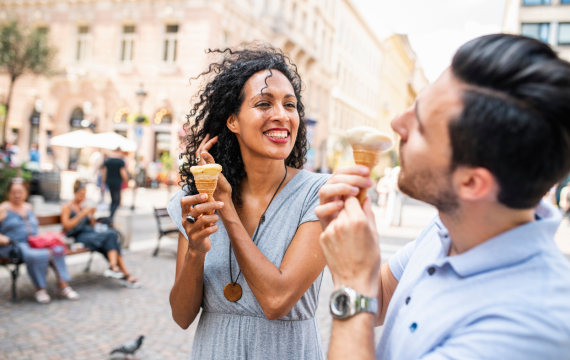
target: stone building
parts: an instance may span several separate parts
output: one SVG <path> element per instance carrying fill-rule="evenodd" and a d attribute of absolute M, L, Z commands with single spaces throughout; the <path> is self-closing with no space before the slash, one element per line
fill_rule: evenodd
<path fill-rule="evenodd" d="M 503 32 L 507 33 L 520 34 L 538 39 L 549 44 L 565 59 L 570 60 L 570 0 L 507 0 L 503 24 Z"/>
<path fill-rule="evenodd" d="M 377 38 L 349 0 L 130 0 L 3 0 L 0 4 L 0 21 L 16 16 L 35 27 L 45 27 L 51 40 L 58 48 L 57 60 L 58 73 L 50 78 L 26 76 L 18 80 L 14 88 L 7 128 L 19 145 L 22 157 L 26 157 L 31 144 L 38 143 L 43 162 L 55 162 L 61 169 L 74 168 L 80 160 L 78 150 L 50 146 L 50 137 L 90 126 L 96 132 L 114 131 L 137 141 L 140 145 L 138 152 L 145 162 L 158 161 L 165 152 L 178 158 L 179 137 L 199 81 L 188 81 L 203 71 L 211 59 L 204 49 L 234 46 L 255 40 L 268 42 L 290 54 L 297 66 L 305 84 L 304 96 L 311 149 L 308 154 L 307 169 L 333 167 L 339 164 L 329 156 L 341 144 L 344 130 L 350 126 L 369 125 L 387 130 L 388 117 L 383 115 L 385 107 L 400 111 L 402 103 L 409 103 L 410 91 L 392 93 L 383 88 L 383 82 L 388 81 L 409 90 L 417 62 L 405 38 L 398 35 L 384 43 Z M 8 79 L 0 75 L 0 99 L 6 94 Z M 399 68 L 398 61 L 405 61 L 401 77 L 382 65 Z M 133 121 L 140 113 L 148 119 L 140 126 Z M 394 56 L 386 54 L 385 47 L 398 53 Z"/>

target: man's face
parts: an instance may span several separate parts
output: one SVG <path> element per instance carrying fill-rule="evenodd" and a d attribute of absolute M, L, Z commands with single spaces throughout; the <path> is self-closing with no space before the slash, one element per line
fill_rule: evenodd
<path fill-rule="evenodd" d="M 452 154 L 448 130 L 449 123 L 460 115 L 463 106 L 461 98 L 464 86 L 453 75 L 450 69 L 447 69 L 438 80 L 424 89 L 417 99 L 414 105 L 401 115 L 392 121 L 392 128 L 401 136 L 400 149 L 400 156 L 401 170 L 398 183 L 401 191 L 414 198 L 431 204 L 443 212 L 449 212 L 455 210 L 458 205 L 457 196 L 451 182 L 451 171 L 450 167 Z"/>

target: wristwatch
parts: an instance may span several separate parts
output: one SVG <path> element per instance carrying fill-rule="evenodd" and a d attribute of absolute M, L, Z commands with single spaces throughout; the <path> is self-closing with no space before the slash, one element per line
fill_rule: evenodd
<path fill-rule="evenodd" d="M 378 310 L 378 303 L 376 298 L 368 297 L 358 293 L 350 287 L 346 287 L 343 285 L 332 294 L 330 301 L 330 312 L 335 319 L 343 320 L 351 317 L 358 313 L 367 312 L 377 314 Z"/>

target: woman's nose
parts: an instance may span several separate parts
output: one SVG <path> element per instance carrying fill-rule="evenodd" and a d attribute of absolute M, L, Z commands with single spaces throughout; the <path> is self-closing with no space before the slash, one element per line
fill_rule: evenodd
<path fill-rule="evenodd" d="M 272 115 L 272 120 L 285 122 L 288 120 L 288 116 L 283 105 L 281 104 L 277 104 L 274 106 L 273 117 Z"/>

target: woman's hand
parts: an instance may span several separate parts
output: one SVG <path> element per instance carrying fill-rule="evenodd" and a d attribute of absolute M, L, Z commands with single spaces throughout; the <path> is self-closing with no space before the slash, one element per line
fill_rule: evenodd
<path fill-rule="evenodd" d="M 357 196 L 361 188 L 369 188 L 374 184 L 369 177 L 370 171 L 367 167 L 358 165 L 340 167 L 319 191 L 320 205 L 315 208 L 315 213 L 319 219 L 323 230 L 336 218 L 344 206 L 344 200 L 349 196 Z"/>
<path fill-rule="evenodd" d="M 5 246 L 9 244 L 10 242 L 10 238 L 7 237 L 7 236 L 0 234 L 0 246 Z"/>
<path fill-rule="evenodd" d="M 212 146 L 217 143 L 218 139 L 217 136 L 211 139 L 209 133 L 202 141 L 195 155 L 201 159 L 198 165 L 214 164 L 215 160 L 209 152 Z M 223 202 L 226 204 L 232 204 L 232 190 L 231 186 L 223 174 L 220 173 L 218 177 L 218 181 L 214 196 L 215 199 Z"/>
<path fill-rule="evenodd" d="M 204 254 L 210 250 L 211 244 L 209 236 L 218 230 L 218 226 L 214 224 L 218 221 L 219 217 L 215 214 L 209 215 L 205 213 L 213 212 L 220 209 L 224 206 L 223 202 L 214 201 L 210 202 L 205 202 L 209 197 L 205 194 L 197 194 L 199 195 L 186 196 L 181 199 L 182 215 L 183 219 L 182 223 L 188 237 L 189 242 L 188 247 L 188 251 Z M 197 220 L 192 224 L 187 222 L 185 219 L 188 214 Z"/>

